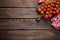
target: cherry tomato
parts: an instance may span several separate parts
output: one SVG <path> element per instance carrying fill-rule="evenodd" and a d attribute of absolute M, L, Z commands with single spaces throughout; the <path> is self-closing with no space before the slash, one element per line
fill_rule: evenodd
<path fill-rule="evenodd" d="M 43 16 L 47 19 L 49 19 L 49 16 L 47 15 Z"/>
<path fill-rule="evenodd" d="M 59 10 L 56 10 L 56 14 L 60 13 L 59 12 Z"/>
<path fill-rule="evenodd" d="M 58 3 L 59 5 L 59 1 L 55 1 L 52 3 L 48 1 L 47 3 L 42 2 L 42 6 L 40 8 L 39 7 L 37 11 L 42 15 L 44 15 L 44 19 L 45 18 L 48 19 L 53 17 L 53 15 L 55 15 L 59 13 L 60 11 L 60 10 L 57 10 L 59 7 Z M 45 13 L 46 14 L 44 14 L 44 13 Z"/>
<path fill-rule="evenodd" d="M 53 7 L 51 7 L 51 10 L 53 10 Z"/>
<path fill-rule="evenodd" d="M 55 16 L 56 12 L 57 11 L 53 11 L 52 15 L 53 13 Z"/>
<path fill-rule="evenodd" d="M 42 10 L 40 14 L 44 14 L 44 10 L 43 12 Z"/>
<path fill-rule="evenodd" d="M 51 4 L 52 3 L 48 1 L 47 4 Z"/>
<path fill-rule="evenodd" d="M 52 10 L 50 10 L 50 14 L 52 14 Z"/>
<path fill-rule="evenodd" d="M 58 8 L 58 5 L 56 5 L 56 8 Z"/>
<path fill-rule="evenodd" d="M 52 5 L 48 5 L 48 8 L 52 7 L 50 6 Z"/>
<path fill-rule="evenodd" d="M 41 5 L 41 9 L 44 9 L 43 5 L 42 7 Z"/>
<path fill-rule="evenodd" d="M 52 4 L 52 7 L 55 7 L 55 4 Z"/>
<path fill-rule="evenodd" d="M 47 11 L 51 10 L 49 9 L 51 8 L 47 8 Z"/>
<path fill-rule="evenodd" d="M 47 6 L 44 7 L 47 8 Z"/>
<path fill-rule="evenodd" d="M 54 4 L 56 4 L 56 1 L 54 1 Z"/>
<path fill-rule="evenodd" d="M 49 14 L 49 18 L 52 18 L 52 14 Z"/>
<path fill-rule="evenodd" d="M 57 2 L 56 0 L 56 4 L 59 4 L 58 0 Z"/>
<path fill-rule="evenodd" d="M 57 10 L 57 8 L 53 8 L 53 10 Z"/>
<path fill-rule="evenodd" d="M 37 12 L 38 10 L 39 14 L 41 12 L 41 8 L 38 8 Z"/>
<path fill-rule="evenodd" d="M 42 3 L 42 7 L 43 6 L 46 4 Z"/>
<path fill-rule="evenodd" d="M 60 2 L 60 0 L 57 1 Z"/>
<path fill-rule="evenodd" d="M 44 12 L 46 12 L 46 9 L 44 9 Z"/>
<path fill-rule="evenodd" d="M 59 4 L 59 2 L 57 1 L 55 1 L 54 4 Z"/>
<path fill-rule="evenodd" d="M 49 14 L 48 10 L 47 12 L 46 10 L 46 14 Z"/>

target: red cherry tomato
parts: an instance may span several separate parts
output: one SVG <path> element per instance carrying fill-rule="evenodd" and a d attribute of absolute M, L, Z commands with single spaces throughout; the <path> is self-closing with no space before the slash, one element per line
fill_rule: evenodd
<path fill-rule="evenodd" d="M 54 4 L 56 4 L 56 1 L 54 1 Z"/>
<path fill-rule="evenodd" d="M 42 3 L 42 7 L 43 6 L 46 4 Z"/>
<path fill-rule="evenodd" d="M 49 18 L 52 18 L 52 14 L 49 14 Z"/>
<path fill-rule="evenodd" d="M 41 9 L 44 9 L 44 6 L 41 6 Z"/>
<path fill-rule="evenodd" d="M 44 14 L 44 10 L 43 12 L 42 10 L 40 14 Z"/>
<path fill-rule="evenodd" d="M 52 10 L 50 10 L 50 14 L 52 14 Z"/>
<path fill-rule="evenodd" d="M 56 12 L 57 11 L 53 11 L 52 15 L 53 13 L 55 16 Z"/>
<path fill-rule="evenodd" d="M 48 1 L 47 4 L 51 4 L 52 3 Z"/>
<path fill-rule="evenodd" d="M 51 10 L 53 10 L 53 7 L 51 7 Z"/>
<path fill-rule="evenodd" d="M 50 8 L 47 8 L 47 11 L 50 11 Z"/>
<path fill-rule="evenodd" d="M 56 0 L 56 4 L 59 4 L 58 0 L 57 2 Z"/>
<path fill-rule="evenodd" d="M 48 5 L 48 9 L 49 8 L 52 6 Z"/>
<path fill-rule="evenodd" d="M 59 4 L 59 2 L 57 1 L 55 1 L 54 4 Z"/>
<path fill-rule="evenodd" d="M 57 10 L 57 8 L 53 8 L 53 10 Z"/>
<path fill-rule="evenodd" d="M 42 3 L 44 3 L 44 0 L 42 0 Z"/>
<path fill-rule="evenodd" d="M 44 7 L 47 8 L 47 6 Z"/>
<path fill-rule="evenodd" d="M 49 14 L 48 10 L 47 12 L 46 10 L 46 14 Z"/>
<path fill-rule="evenodd" d="M 60 13 L 59 12 L 59 10 L 56 10 L 56 14 Z"/>
<path fill-rule="evenodd" d="M 47 19 L 49 19 L 49 16 L 47 15 L 43 16 Z"/>
<path fill-rule="evenodd" d="M 44 9 L 44 12 L 46 12 L 46 9 Z"/>
<path fill-rule="evenodd" d="M 52 4 L 52 7 L 56 6 L 54 5 L 56 4 Z"/>
<path fill-rule="evenodd" d="M 60 2 L 60 0 L 57 1 Z"/>
<path fill-rule="evenodd" d="M 56 8 L 58 8 L 58 5 L 56 5 Z"/>
<path fill-rule="evenodd" d="M 41 9 L 39 7 L 37 11 L 40 13 L 41 11 Z"/>

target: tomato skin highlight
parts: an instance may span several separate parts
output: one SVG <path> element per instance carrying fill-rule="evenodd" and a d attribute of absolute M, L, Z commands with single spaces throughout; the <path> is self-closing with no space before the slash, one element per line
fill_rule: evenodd
<path fill-rule="evenodd" d="M 53 11 L 52 15 L 53 13 L 55 16 L 56 12 L 57 11 Z"/>
<path fill-rule="evenodd" d="M 48 5 L 48 8 L 52 7 L 50 6 L 52 5 Z"/>
<path fill-rule="evenodd" d="M 57 8 L 53 8 L 53 10 L 57 10 Z"/>
<path fill-rule="evenodd" d="M 58 0 L 57 2 L 56 0 L 56 4 L 59 4 Z"/>
<path fill-rule="evenodd" d="M 60 13 L 59 12 L 59 10 L 56 10 L 56 14 Z"/>
<path fill-rule="evenodd" d="M 58 8 L 58 5 L 56 5 L 56 8 Z"/>
<path fill-rule="evenodd" d="M 44 12 L 46 12 L 46 9 L 44 9 Z"/>
<path fill-rule="evenodd" d="M 37 11 L 40 13 L 41 11 L 41 9 L 39 7 Z"/>
<path fill-rule="evenodd" d="M 47 15 L 43 16 L 47 19 L 49 19 L 49 16 Z"/>
<path fill-rule="evenodd" d="M 38 3 L 44 3 L 44 0 L 38 0 Z"/>
<path fill-rule="evenodd" d="M 41 11 L 40 15 L 41 13 L 41 15 L 44 14 L 44 11 Z"/>
<path fill-rule="evenodd" d="M 46 14 L 49 14 L 48 10 L 47 12 L 46 10 Z"/>

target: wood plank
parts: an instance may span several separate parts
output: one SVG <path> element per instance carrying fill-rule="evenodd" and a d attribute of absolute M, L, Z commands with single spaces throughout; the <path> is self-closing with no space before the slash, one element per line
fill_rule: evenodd
<path fill-rule="evenodd" d="M 52 29 L 51 25 L 43 20 L 39 21 L 41 22 L 36 22 L 35 19 L 0 19 L 0 29 Z"/>
<path fill-rule="evenodd" d="M 34 8 L 0 8 L 0 18 L 35 18 L 37 13 L 36 14 L 36 9 Z"/>
<path fill-rule="evenodd" d="M 0 0 L 0 7 L 36 7 L 37 5 L 37 0 Z"/>
<path fill-rule="evenodd" d="M 3 40 L 60 40 L 60 32 L 53 30 L 1 30 L 0 33 L 0 39 Z"/>

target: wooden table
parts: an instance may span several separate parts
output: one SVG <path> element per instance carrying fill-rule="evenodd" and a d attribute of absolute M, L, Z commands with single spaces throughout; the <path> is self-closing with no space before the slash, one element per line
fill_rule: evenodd
<path fill-rule="evenodd" d="M 45 22 L 42 18 L 40 22 L 36 22 L 35 19 L 37 15 L 36 8 L 38 5 L 37 0 L 0 0 L 0 40 L 60 40 L 60 32 L 51 27 L 51 25 L 47 22 Z"/>

